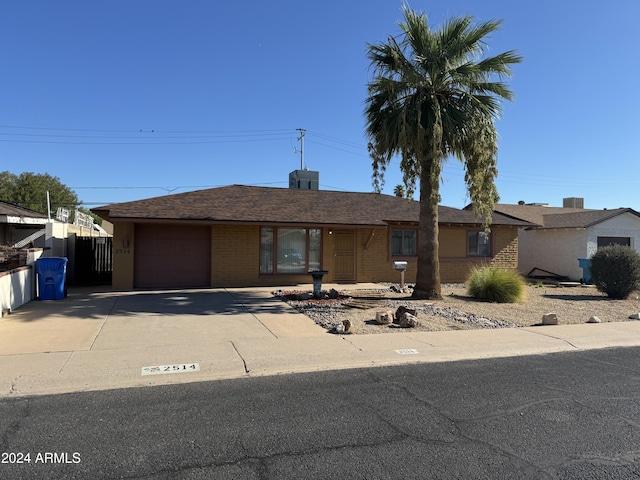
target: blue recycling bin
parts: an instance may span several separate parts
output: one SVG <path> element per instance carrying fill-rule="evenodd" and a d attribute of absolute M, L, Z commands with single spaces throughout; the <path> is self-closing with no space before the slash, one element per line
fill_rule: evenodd
<path fill-rule="evenodd" d="M 591 259 L 583 258 L 578 258 L 579 266 L 583 271 L 583 275 L 582 279 L 583 283 L 587 284 L 591 284 L 591 275 L 590 271 Z"/>
<path fill-rule="evenodd" d="M 36 261 L 36 271 L 38 279 L 39 300 L 58 300 L 66 298 L 65 297 L 66 270 L 68 259 L 63 257 L 53 257 L 49 258 L 41 258 Z"/>

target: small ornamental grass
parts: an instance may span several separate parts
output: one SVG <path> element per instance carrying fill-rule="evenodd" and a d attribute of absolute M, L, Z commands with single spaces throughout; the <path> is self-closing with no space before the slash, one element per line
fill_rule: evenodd
<path fill-rule="evenodd" d="M 640 281 L 640 255 L 634 250 L 628 247 L 619 245 L 612 245 L 599 248 L 591 258 L 590 270 L 592 281 L 598 290 L 604 293 L 609 297 L 615 299 L 626 299 L 633 291 L 639 287 Z"/>
<path fill-rule="evenodd" d="M 526 292 L 526 283 L 520 274 L 514 270 L 490 266 L 474 268 L 466 283 L 469 296 L 478 300 L 496 303 L 514 303 L 524 301 Z"/>

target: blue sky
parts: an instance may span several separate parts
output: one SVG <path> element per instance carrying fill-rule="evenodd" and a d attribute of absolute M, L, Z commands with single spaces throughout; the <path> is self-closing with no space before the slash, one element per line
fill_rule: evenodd
<path fill-rule="evenodd" d="M 319 171 L 321 189 L 371 192 L 371 162 L 367 155 L 363 111 L 367 83 L 371 78 L 365 47 L 398 33 L 401 0 L 299 2 L 286 0 L 230 2 L 207 1 L 113 0 L 107 2 L 65 1 L 5 2 L 0 20 L 0 171 L 50 173 L 75 190 L 87 207 L 232 184 L 286 187 L 289 172 L 300 167 L 298 128 L 306 129 L 304 155 L 306 168 Z M 636 186 L 639 170 L 640 91 L 637 86 L 640 55 L 636 36 L 640 5 L 636 0 L 614 0 L 604 3 L 572 1 L 446 0 L 413 2 L 409 6 L 426 13 L 434 27 L 450 16 L 470 14 L 478 20 L 503 19 L 502 30 L 490 38 L 490 55 L 515 48 L 524 58 L 509 82 L 517 100 L 506 105 L 497 126 L 500 136 L 498 189 L 503 203 L 542 202 L 561 207 L 563 197 L 585 197 L 585 208 L 640 207 Z M 451 158 L 444 169 L 441 191 L 443 205 L 462 207 L 467 204 L 463 165 Z M 384 192 L 390 194 L 401 179 L 397 161 L 388 167 Z"/>

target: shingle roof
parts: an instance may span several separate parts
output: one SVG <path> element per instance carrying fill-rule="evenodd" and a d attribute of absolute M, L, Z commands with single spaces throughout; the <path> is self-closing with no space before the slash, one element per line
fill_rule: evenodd
<path fill-rule="evenodd" d="M 0 215 L 4 215 L 17 217 L 40 218 L 47 218 L 47 216 L 38 212 L 23 208 L 13 204 L 2 201 L 0 201 Z"/>
<path fill-rule="evenodd" d="M 630 213 L 640 218 L 640 214 L 634 210 L 629 208 L 620 208 L 609 210 L 589 210 L 581 212 L 569 213 L 554 215 L 545 215 L 543 228 L 547 229 L 556 228 L 587 228 L 619 215 L 626 213 Z"/>
<path fill-rule="evenodd" d="M 390 222 L 419 222 L 419 202 L 382 194 L 317 190 L 298 190 L 294 189 L 232 185 L 223 187 L 171 195 L 130 202 L 112 204 L 92 209 L 96 213 L 111 221 L 155 220 L 160 221 L 193 221 L 235 223 L 265 223 L 325 225 L 383 226 Z M 441 206 L 438 211 L 440 224 L 476 224 L 481 223 L 472 212 Z M 496 213 L 493 223 L 497 225 L 531 225 L 527 222 Z"/>
<path fill-rule="evenodd" d="M 518 218 L 542 226 L 544 223 L 544 216 L 549 215 L 572 213 L 585 211 L 585 209 L 571 208 L 550 207 L 535 205 L 524 205 L 498 204 L 494 207 L 496 211 L 514 218 Z"/>
<path fill-rule="evenodd" d="M 556 207 L 551 207 L 532 205 L 517 205 L 497 204 L 495 210 L 510 217 L 525 220 L 537 225 L 530 228 L 544 229 L 567 228 L 586 228 L 604 221 L 624 213 L 632 213 L 640 218 L 640 214 L 634 210 L 629 208 L 623 208 L 607 210 L 602 210 Z"/>

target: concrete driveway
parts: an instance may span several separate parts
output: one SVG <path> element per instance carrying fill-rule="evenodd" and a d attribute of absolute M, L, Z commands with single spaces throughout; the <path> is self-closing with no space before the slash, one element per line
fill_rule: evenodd
<path fill-rule="evenodd" d="M 350 335 L 329 334 L 310 319 L 271 295 L 272 288 L 258 288 L 119 292 L 85 289 L 70 289 L 67 299 L 56 301 L 32 301 L 0 320 L 0 396 L 17 396 L 175 383 L 323 370 L 521 355 L 611 347 L 640 345 L 640 322 L 632 322 L 441 332 L 415 332 L 410 329 L 388 334 Z M 295 287 L 310 290 L 311 284 Z M 363 284 L 358 288 L 372 288 Z"/>
<path fill-rule="evenodd" d="M 272 338 L 322 335 L 326 333 L 306 316 L 301 315 L 284 303 L 272 297 L 268 291 L 258 289 L 233 291 L 221 289 L 205 290 L 113 292 L 82 288 L 70 289 L 67 299 L 56 301 L 32 301 L 0 320 L 0 353 L 4 355 L 50 352 L 165 347 L 172 345 L 192 345 L 205 342 L 228 341 L 251 338 Z"/>
<path fill-rule="evenodd" d="M 227 378 L 248 374 L 248 369 L 236 346 L 239 341 L 257 342 L 281 339 L 326 336 L 326 332 L 311 320 L 272 296 L 269 289 L 150 291 L 118 292 L 102 289 L 70 288 L 67 299 L 56 301 L 31 301 L 9 315 L 0 319 L 0 364 L 4 367 L 0 373 L 0 395 L 53 392 L 172 382 L 173 378 L 152 379 L 140 377 L 140 369 L 145 366 L 199 363 L 201 377 Z"/>

